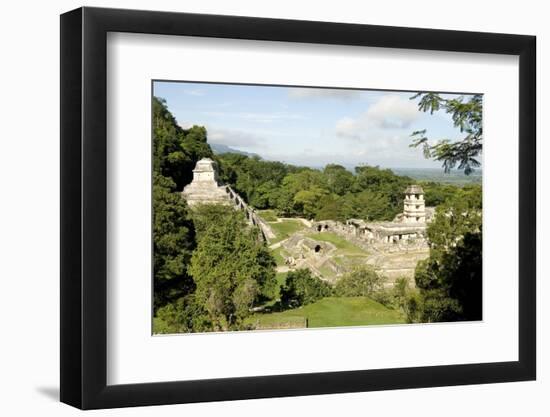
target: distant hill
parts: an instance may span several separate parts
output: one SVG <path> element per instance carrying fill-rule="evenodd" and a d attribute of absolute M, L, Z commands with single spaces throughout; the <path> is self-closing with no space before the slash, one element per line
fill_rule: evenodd
<path fill-rule="evenodd" d="M 211 143 L 209 144 L 214 154 L 219 154 L 232 153 L 244 155 L 252 157 L 255 156 L 259 156 L 256 154 L 247 152 L 232 148 L 226 145 L 220 144 Z"/>

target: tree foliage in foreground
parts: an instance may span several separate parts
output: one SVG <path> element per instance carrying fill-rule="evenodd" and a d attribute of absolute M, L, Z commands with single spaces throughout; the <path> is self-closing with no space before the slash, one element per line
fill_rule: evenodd
<path fill-rule="evenodd" d="M 191 181 L 193 168 L 198 160 L 203 157 L 212 156 L 212 152 L 206 140 L 206 131 L 203 127 L 195 126 L 189 129 L 182 129 L 168 109 L 165 100 L 154 97 L 152 105 L 153 109 L 153 258 L 154 313 L 161 307 L 194 292 L 194 283 L 187 271 L 192 251 L 196 245 L 193 223 L 190 218 L 187 206 L 180 193 L 184 185 Z"/>
<path fill-rule="evenodd" d="M 172 180 L 154 172 L 153 179 L 153 270 L 154 292 L 154 309 L 156 310 L 163 305 L 193 291 L 195 286 L 186 269 L 191 257 L 195 244 L 194 239 L 194 228 L 192 223 L 188 218 L 187 205 L 180 195 L 174 192 L 175 184 Z"/>
<path fill-rule="evenodd" d="M 385 281 L 384 277 L 376 273 L 376 272 L 371 266 L 361 266 L 346 274 L 337 282 L 334 288 L 334 292 L 336 296 L 352 297 L 357 296 L 370 296 L 383 289 L 383 285 Z"/>
<path fill-rule="evenodd" d="M 155 333 L 186 333 L 210 331 L 212 328 L 212 324 L 204 308 L 197 301 L 194 293 L 189 293 L 172 302 L 166 304 L 157 310 L 156 318 L 154 319 L 155 325 Z"/>
<path fill-rule="evenodd" d="M 453 142 L 448 138 L 441 138 L 434 143 L 429 140 L 426 129 L 412 132 L 413 142 L 412 147 L 422 147 L 425 157 L 434 159 L 441 162 L 445 172 L 450 172 L 454 168 L 463 169 L 465 174 L 469 175 L 475 168 L 481 166 L 478 157 L 482 151 L 483 132 L 482 121 L 482 95 L 476 94 L 467 99 L 462 96 L 457 98 L 445 98 L 437 93 L 417 93 L 411 99 L 420 99 L 418 105 L 420 111 L 432 113 L 442 110 L 451 115 L 454 125 L 465 135 L 461 140 Z"/>
<path fill-rule="evenodd" d="M 226 206 L 205 206 L 196 208 L 198 223 L 197 247 L 193 253 L 188 271 L 196 284 L 195 296 L 196 302 L 204 308 L 212 325 L 214 330 L 225 330 L 238 328 L 242 324 L 242 320 L 249 315 L 251 309 L 262 294 L 272 294 L 276 284 L 275 275 L 275 262 L 264 242 L 259 237 L 259 230 L 246 225 L 243 213 Z"/>
<path fill-rule="evenodd" d="M 288 272 L 284 286 L 281 289 L 281 301 L 282 305 L 289 308 L 293 308 L 312 303 L 320 299 L 331 295 L 332 289 L 329 284 L 312 275 L 310 269 L 296 269 L 298 270 Z"/>
<path fill-rule="evenodd" d="M 482 209 L 481 186 L 463 188 L 461 194 L 437 208 L 434 221 L 430 224 L 427 231 L 430 244 L 430 257 L 418 263 L 415 273 L 416 286 L 420 289 L 422 308 L 419 321 L 426 322 L 468 320 L 481 320 L 482 310 Z"/>

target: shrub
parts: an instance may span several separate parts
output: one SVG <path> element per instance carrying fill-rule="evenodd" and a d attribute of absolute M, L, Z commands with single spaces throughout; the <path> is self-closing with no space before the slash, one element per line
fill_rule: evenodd
<path fill-rule="evenodd" d="M 216 330 L 228 330 L 240 326 L 240 322 L 251 314 L 250 310 L 261 297 L 273 293 L 276 284 L 275 273 L 275 263 L 264 241 L 259 238 L 259 230 L 247 226 L 243 213 L 228 206 L 203 205 L 194 208 L 194 217 L 197 233 L 197 247 L 193 252 L 188 270 L 196 285 L 195 299 L 206 311 Z"/>
<path fill-rule="evenodd" d="M 334 290 L 335 295 L 340 296 L 372 296 L 376 293 L 382 291 L 385 279 L 376 273 L 372 267 L 368 266 L 362 266 L 343 276 L 337 283 Z"/>
<path fill-rule="evenodd" d="M 394 295 L 392 290 L 385 288 L 381 288 L 376 291 L 370 295 L 370 298 L 386 307 L 393 309 L 397 307 Z"/>
<path fill-rule="evenodd" d="M 449 298 L 446 292 L 438 289 L 434 289 L 432 290 L 422 290 L 421 295 L 422 299 L 421 320 L 423 322 L 449 322 L 463 320 L 463 312 L 460 304 L 458 300 L 451 298 Z"/>
<path fill-rule="evenodd" d="M 406 297 L 404 306 L 403 307 L 407 323 L 416 323 L 421 321 L 422 315 L 422 299 L 418 291 L 410 291 Z"/>
<path fill-rule="evenodd" d="M 154 333 L 172 333 L 195 332 L 199 332 L 211 330 L 211 324 L 207 317 L 206 312 L 196 301 L 194 294 L 190 294 L 164 306 L 158 309 L 157 315 L 154 319 Z"/>
<path fill-rule="evenodd" d="M 325 282 L 313 276 L 308 269 L 299 269 L 295 271 L 290 271 L 287 275 L 285 283 L 281 290 L 281 303 L 286 306 L 293 308 L 312 303 L 320 299 L 331 295 L 331 287 Z"/>

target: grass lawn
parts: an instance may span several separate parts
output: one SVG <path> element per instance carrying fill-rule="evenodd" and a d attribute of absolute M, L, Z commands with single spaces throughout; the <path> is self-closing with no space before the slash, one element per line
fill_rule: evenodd
<path fill-rule="evenodd" d="M 366 297 L 328 297 L 303 307 L 282 312 L 270 313 L 257 313 L 248 318 L 246 322 L 253 323 L 259 323 L 261 328 L 269 328 L 270 325 L 276 328 L 280 328 L 279 324 L 294 322 L 298 323 L 302 322 L 307 318 L 309 328 L 322 327 L 357 326 L 370 325 L 393 324 L 406 323 L 400 311 L 392 310 Z"/>
<path fill-rule="evenodd" d="M 322 232 L 320 233 L 315 233 L 308 236 L 315 240 L 329 242 L 335 245 L 338 250 L 338 254 L 349 255 L 366 255 L 367 253 L 365 250 L 359 247 L 348 241 L 342 237 L 334 233 L 330 232 Z"/>
<path fill-rule="evenodd" d="M 269 222 L 269 224 L 273 230 L 276 235 L 276 238 L 271 240 L 271 243 L 275 243 L 282 240 L 299 231 L 305 228 L 302 222 L 298 220 L 284 220 L 280 222 Z"/>
<path fill-rule="evenodd" d="M 257 212 L 261 218 L 267 222 L 273 222 L 277 221 L 277 216 L 275 211 L 273 210 L 268 209 L 266 210 L 257 210 Z"/>

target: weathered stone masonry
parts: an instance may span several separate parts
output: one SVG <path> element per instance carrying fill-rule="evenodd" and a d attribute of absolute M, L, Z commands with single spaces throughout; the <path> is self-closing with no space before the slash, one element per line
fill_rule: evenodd
<path fill-rule="evenodd" d="M 201 204 L 220 204 L 233 206 L 236 209 L 243 211 L 249 223 L 260 228 L 263 238 L 267 241 L 275 237 L 271 227 L 262 219 L 258 215 L 229 185 L 224 185 L 220 184 L 217 171 L 217 163 L 209 158 L 204 158 L 198 161 L 193 172 L 193 181 L 183 188 L 182 195 L 186 200 L 188 205 L 191 207 Z"/>
<path fill-rule="evenodd" d="M 374 245 L 394 245 L 399 246 L 405 242 L 410 249 L 411 245 L 422 246 L 427 246 L 425 234 L 427 225 L 433 217 L 434 209 L 430 207 L 425 207 L 424 193 L 421 187 L 417 185 L 411 185 L 405 190 L 404 207 L 403 213 L 397 215 L 392 222 L 368 222 L 361 219 L 349 219 L 344 223 L 333 221 L 321 221 L 313 223 L 312 228 L 318 232 L 331 231 L 349 239 L 362 247 Z"/>

